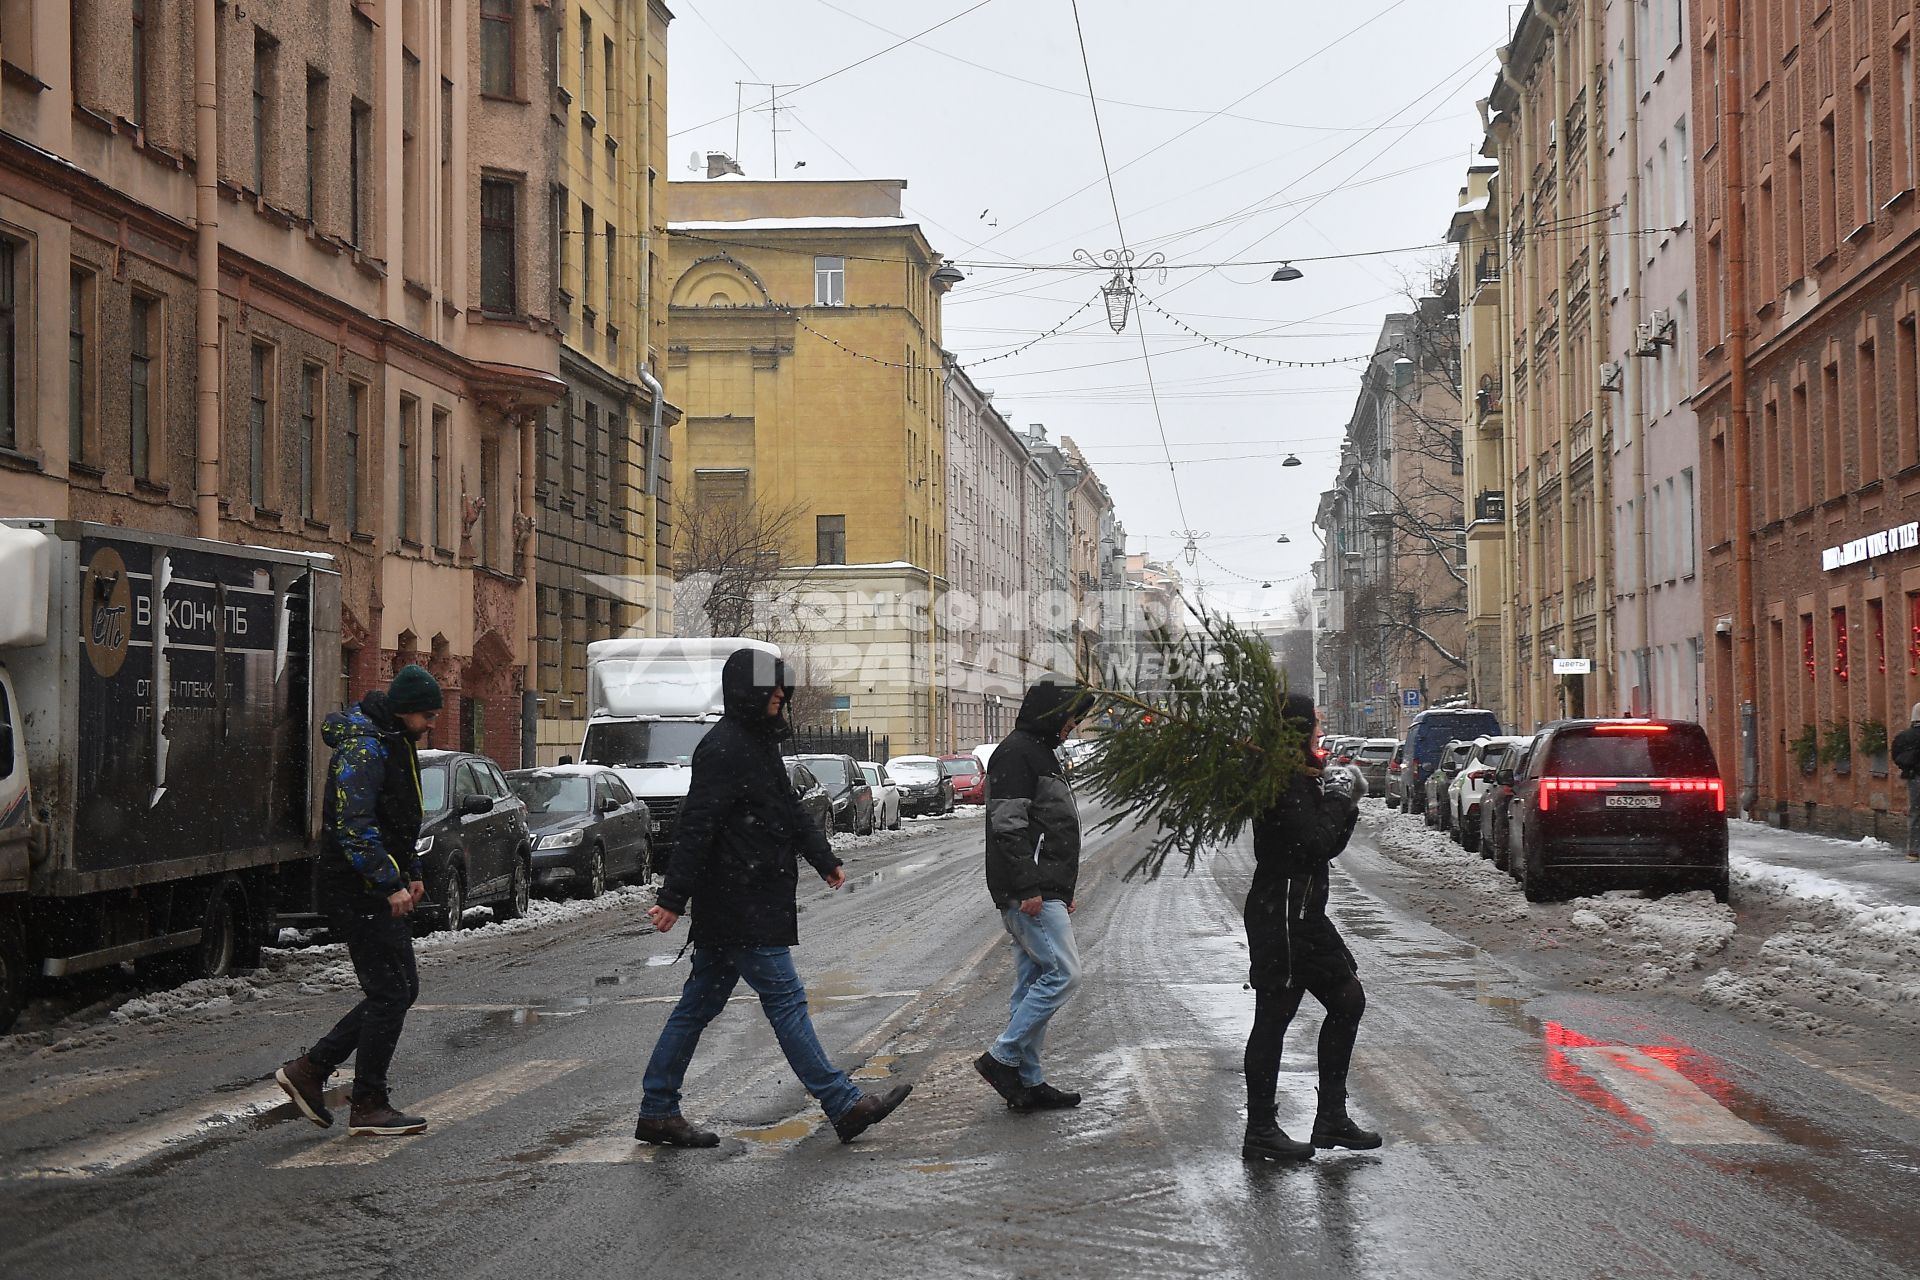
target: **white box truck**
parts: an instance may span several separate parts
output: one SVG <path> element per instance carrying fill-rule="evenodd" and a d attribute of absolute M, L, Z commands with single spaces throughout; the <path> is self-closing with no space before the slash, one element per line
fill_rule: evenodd
<path fill-rule="evenodd" d="M 321 717 L 339 704 L 340 581 L 332 557 L 169 536 L 71 520 L 0 519 L 0 1031 L 11 1025 L 32 982 L 139 960 L 185 976 L 218 976 L 255 964 L 279 904 L 309 896 L 327 759 L 317 731 Z"/>
<path fill-rule="evenodd" d="M 671 848 L 673 829 L 689 786 L 691 754 L 724 710 L 721 675 L 726 660 L 739 649 L 757 649 L 778 658 L 781 650 L 771 643 L 743 638 L 601 640 L 590 643 L 587 650 L 588 722 L 581 750 L 581 762 L 611 767 L 650 810 L 652 857 L 657 868 Z"/>

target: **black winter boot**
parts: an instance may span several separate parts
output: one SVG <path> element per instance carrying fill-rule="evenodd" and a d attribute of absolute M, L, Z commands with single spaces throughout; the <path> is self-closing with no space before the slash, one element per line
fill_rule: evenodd
<path fill-rule="evenodd" d="M 1345 1092 L 1321 1092 L 1310 1143 L 1316 1148 L 1327 1149 L 1342 1147 L 1354 1150 L 1372 1150 L 1383 1146 L 1383 1139 L 1379 1133 L 1363 1129 L 1347 1114 Z"/>
<path fill-rule="evenodd" d="M 1244 1160 L 1262 1160 L 1306 1161 L 1313 1158 L 1314 1145 L 1294 1140 L 1277 1125 L 1276 1113 L 1272 1111 L 1258 1112 L 1250 1111 L 1241 1153 Z"/>

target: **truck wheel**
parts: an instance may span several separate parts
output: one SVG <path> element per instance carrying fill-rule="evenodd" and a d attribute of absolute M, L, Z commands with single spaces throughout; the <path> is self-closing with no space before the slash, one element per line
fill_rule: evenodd
<path fill-rule="evenodd" d="M 9 1030 L 25 1004 L 28 986 L 26 951 L 20 922 L 12 911 L 0 910 L 0 1035 Z"/>
<path fill-rule="evenodd" d="M 200 978 L 223 978 L 231 975 L 241 967 L 239 962 L 245 945 L 244 934 L 247 918 L 244 893 L 236 880 L 216 886 L 210 897 L 202 927 L 201 943 L 192 955 L 192 976 Z"/>
<path fill-rule="evenodd" d="M 528 854 L 522 851 L 515 854 L 509 897 L 500 905 L 500 913 L 503 918 L 511 920 L 524 918 L 528 913 L 530 906 L 530 872 L 528 866 Z"/>

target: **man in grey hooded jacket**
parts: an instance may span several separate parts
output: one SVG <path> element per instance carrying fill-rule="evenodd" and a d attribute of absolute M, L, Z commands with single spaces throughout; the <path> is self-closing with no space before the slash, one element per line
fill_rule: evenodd
<path fill-rule="evenodd" d="M 1049 1020 L 1078 984 L 1079 958 L 1069 918 L 1074 908 L 1081 838 L 1077 806 L 1055 753 L 1083 716 L 1090 701 L 1086 689 L 1070 682 L 1044 679 L 1028 689 L 1013 731 L 997 746 L 989 761 L 986 798 L 986 880 L 1012 944 L 1017 973 L 1007 1029 L 975 1063 L 978 1073 L 1018 1111 L 1076 1107 L 1081 1095 L 1048 1085 L 1039 1059 Z"/>

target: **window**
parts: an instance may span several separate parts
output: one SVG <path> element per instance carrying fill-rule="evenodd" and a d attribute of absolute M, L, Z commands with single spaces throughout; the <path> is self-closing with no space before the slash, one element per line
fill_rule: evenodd
<path fill-rule="evenodd" d="M 481 248 L 481 306 L 484 311 L 500 314 L 512 314 L 516 311 L 517 285 L 515 258 L 517 189 L 513 182 L 501 179 L 483 179 L 481 183 L 480 221 Z"/>
<path fill-rule="evenodd" d="M 347 414 L 343 481 L 345 515 L 349 533 L 359 532 L 361 528 L 360 496 L 362 443 L 365 437 L 366 423 L 367 389 L 363 384 L 350 381 L 347 385 Z"/>
<path fill-rule="evenodd" d="M 1874 220 L 1876 190 L 1874 182 L 1875 148 L 1873 91 L 1870 78 L 1856 87 L 1854 133 L 1856 152 L 1854 170 L 1855 226 L 1863 226 Z"/>
<path fill-rule="evenodd" d="M 248 497 L 254 507 L 265 509 L 268 502 L 268 472 L 271 389 L 273 351 L 271 347 L 257 342 L 250 344 L 248 442 Z"/>
<path fill-rule="evenodd" d="M 1830 612 L 1831 630 L 1831 656 L 1833 673 L 1839 682 L 1844 685 L 1850 681 L 1850 643 L 1847 620 L 1847 609 L 1843 606 L 1832 608 Z"/>
<path fill-rule="evenodd" d="M 148 0 L 131 0 L 130 8 L 131 26 L 131 67 L 133 108 L 133 123 L 144 126 L 147 118 L 149 63 L 149 51 L 146 32 Z"/>
<path fill-rule="evenodd" d="M 483 438 L 479 441 L 480 457 L 480 508 L 474 539 L 479 563 L 485 566 L 495 565 L 494 540 L 493 529 L 504 526 L 505 522 L 495 520 L 492 513 L 498 509 L 500 444 Z"/>
<path fill-rule="evenodd" d="M 252 94 L 253 192 L 264 196 L 267 188 L 272 117 L 272 103 L 271 99 L 273 60 L 277 46 L 275 41 L 264 32 L 255 31 Z"/>
<path fill-rule="evenodd" d="M 580 100 L 581 109 L 585 110 L 592 94 L 592 58 L 593 44 L 591 19 L 583 12 L 580 17 L 579 56 Z"/>
<path fill-rule="evenodd" d="M 1787 226 L 1788 230 L 1787 253 L 1787 274 L 1790 282 L 1797 282 L 1806 276 L 1806 229 L 1804 217 L 1805 195 L 1802 150 L 1797 146 L 1788 153 Z"/>
<path fill-rule="evenodd" d="M 70 273 L 68 403 L 69 449 L 70 461 L 85 463 L 88 459 L 87 443 L 90 412 L 91 380 L 88 376 L 91 362 L 90 327 L 94 277 L 91 272 L 75 268 Z"/>
<path fill-rule="evenodd" d="M 327 76 L 309 67 L 307 75 L 305 145 L 305 217 L 310 224 L 319 221 L 319 204 L 318 195 L 325 163 L 327 87 Z"/>
<path fill-rule="evenodd" d="M 1694 577 L 1697 565 L 1697 543 L 1694 471 L 1690 468 L 1684 468 L 1679 475 L 1679 510 L 1681 522 L 1678 531 L 1678 544 L 1676 548 L 1680 560 L 1682 577 Z"/>
<path fill-rule="evenodd" d="M 445 492 L 447 484 L 449 415 L 446 410 L 437 407 L 432 411 L 430 475 L 430 527 L 433 543 L 437 548 L 446 549 L 452 542 L 446 523 L 446 512 Z"/>
<path fill-rule="evenodd" d="M 839 306 L 845 304 L 844 294 L 845 258 L 836 256 L 817 256 L 814 261 L 815 306 Z"/>
<path fill-rule="evenodd" d="M 583 486 L 584 497 L 589 509 L 599 501 L 598 478 L 600 473 L 601 439 L 601 415 L 599 405 L 590 400 L 585 403 L 584 432 L 584 448 L 585 452 Z"/>
<path fill-rule="evenodd" d="M 150 426 L 152 395 L 152 355 L 161 346 L 156 331 L 160 308 L 157 300 L 136 293 L 131 297 L 129 335 L 129 468 L 135 480 L 152 480 Z"/>
<path fill-rule="evenodd" d="M 616 102 L 615 45 L 611 37 L 603 39 L 603 67 L 604 117 L 610 131 L 616 118 Z"/>
<path fill-rule="evenodd" d="M 418 399 L 403 395 L 400 400 L 397 451 L 397 502 L 399 514 L 399 535 L 403 542 L 417 542 L 413 507 L 417 481 L 413 473 L 415 440 L 419 407 Z"/>
<path fill-rule="evenodd" d="M 846 564 L 846 532 L 844 515 L 823 515 L 816 518 L 816 538 L 817 542 L 816 563 L 821 564 Z"/>
<path fill-rule="evenodd" d="M 512 97 L 515 90 L 515 0 L 481 0 L 481 91 L 485 96 Z"/>
<path fill-rule="evenodd" d="M 567 279 L 571 257 L 568 244 L 570 233 L 570 204 L 567 190 L 564 185 L 556 185 L 553 192 L 551 221 L 554 245 L 553 270 L 555 288 L 563 302 L 568 294 Z"/>
<path fill-rule="evenodd" d="M 1909 37 L 1896 46 L 1895 54 L 1899 91 L 1898 114 L 1895 123 L 1898 144 L 1895 157 L 1896 165 L 1894 184 L 1896 191 L 1911 189 L 1915 186 L 1917 163 L 1915 141 L 1916 120 L 1915 79 L 1913 40 Z"/>
<path fill-rule="evenodd" d="M 1920 371 L 1915 368 L 1920 359 L 1920 326 L 1916 326 L 1916 312 L 1910 311 L 1899 318 L 1894 347 L 1894 373 L 1896 396 L 1896 419 L 1898 435 L 1897 455 L 1902 469 L 1920 460 Z M 4 351 L 0 351 L 0 359 L 4 359 Z"/>
<path fill-rule="evenodd" d="M 301 370 L 300 399 L 297 423 L 298 437 L 295 443 L 299 476 L 299 494 L 300 514 L 304 520 L 314 520 L 317 516 L 316 491 L 320 469 L 318 452 L 323 442 L 323 433 L 318 427 L 323 418 L 322 399 L 322 371 L 317 365 L 303 364 Z"/>
<path fill-rule="evenodd" d="M 595 217 L 593 208 L 583 201 L 581 206 L 582 212 L 582 233 L 583 237 L 581 299 L 583 307 L 590 307 L 593 287 L 593 269 Z"/>
<path fill-rule="evenodd" d="M 1838 221 L 1838 179 L 1835 125 L 1833 117 L 1829 115 L 1819 123 L 1818 173 L 1821 184 L 1818 211 L 1818 245 L 1820 258 L 1824 258 L 1836 244 Z"/>
<path fill-rule="evenodd" d="M 0 237 L 0 448 L 15 450 L 20 446 L 17 415 L 17 362 L 18 320 L 16 296 L 16 277 L 20 256 L 16 242 Z"/>
<path fill-rule="evenodd" d="M 616 256 L 618 243 L 616 229 L 611 221 L 605 224 L 605 240 L 604 244 L 606 287 L 606 313 L 612 318 L 616 300 L 617 278 Z"/>
<path fill-rule="evenodd" d="M 1840 372 L 1837 356 L 1830 353 L 1829 362 L 1823 365 L 1820 443 L 1824 464 L 1825 487 L 1822 498 L 1834 498 L 1845 492 L 1843 481 L 1843 436 L 1841 418 Z"/>
<path fill-rule="evenodd" d="M 1855 441 L 1858 454 L 1856 484 L 1865 485 L 1880 479 L 1879 453 L 1882 437 L 1881 423 L 1879 417 L 1879 373 L 1875 333 L 1870 330 L 1857 347 L 1855 377 L 1857 401 L 1855 427 Z"/>
<path fill-rule="evenodd" d="M 371 216 L 366 187 L 372 172 L 371 139 L 371 107 L 355 99 L 350 109 L 349 184 L 349 242 L 357 248 L 364 247 L 366 229 Z"/>

